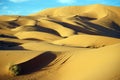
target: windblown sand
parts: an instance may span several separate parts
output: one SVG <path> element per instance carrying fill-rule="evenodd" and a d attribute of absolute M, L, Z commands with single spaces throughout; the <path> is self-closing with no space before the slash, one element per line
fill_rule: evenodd
<path fill-rule="evenodd" d="M 26 16 L 0 16 L 0 80 L 120 80 L 120 17 L 119 13 L 120 11 L 120 7 L 102 5 L 96 4 L 97 5 L 81 6 L 75 6 L 63 7 L 53 8 L 47 9 L 37 13 Z"/>

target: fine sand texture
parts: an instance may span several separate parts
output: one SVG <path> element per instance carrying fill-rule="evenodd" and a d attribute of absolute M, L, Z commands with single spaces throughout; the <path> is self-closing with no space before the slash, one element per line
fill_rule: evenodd
<path fill-rule="evenodd" d="M 103 5 L 99 4 L 93 4 L 95 5 L 79 6 L 70 6 L 53 8 L 49 8 L 39 12 L 27 16 L 15 15 L 0 15 L 0 80 L 120 80 L 120 14 L 120 7 Z"/>

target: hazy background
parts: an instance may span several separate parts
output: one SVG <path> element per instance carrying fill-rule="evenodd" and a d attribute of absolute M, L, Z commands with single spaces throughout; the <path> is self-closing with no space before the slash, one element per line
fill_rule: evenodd
<path fill-rule="evenodd" d="M 109 5 L 120 6 L 120 0 L 0 0 L 0 15 L 26 15 L 37 12 L 46 8 L 56 7 L 61 6 L 67 6 L 78 5 L 82 5 L 97 4 L 104 4 Z"/>

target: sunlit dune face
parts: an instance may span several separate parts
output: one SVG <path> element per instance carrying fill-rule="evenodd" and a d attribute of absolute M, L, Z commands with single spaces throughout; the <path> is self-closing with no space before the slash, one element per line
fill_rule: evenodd
<path fill-rule="evenodd" d="M 73 6 L 53 8 L 47 9 L 37 13 L 27 16 L 0 16 L 0 73 L 0 80 L 120 80 L 120 61 L 119 57 L 120 57 L 119 51 L 120 47 L 120 18 L 119 14 L 120 10 L 120 7 L 102 5 L 96 4 L 98 5 L 80 6 Z"/>

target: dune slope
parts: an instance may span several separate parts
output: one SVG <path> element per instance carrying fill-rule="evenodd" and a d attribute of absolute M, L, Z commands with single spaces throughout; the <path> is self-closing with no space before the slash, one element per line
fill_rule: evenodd
<path fill-rule="evenodd" d="M 119 13 L 120 11 L 120 7 L 103 5 L 99 4 L 83 6 L 72 6 L 53 8 L 46 9 L 37 13 L 32 14 L 27 16 L 17 16 L 1 15 L 0 18 L 0 73 L 0 80 L 120 80 L 120 54 L 120 17 Z"/>

